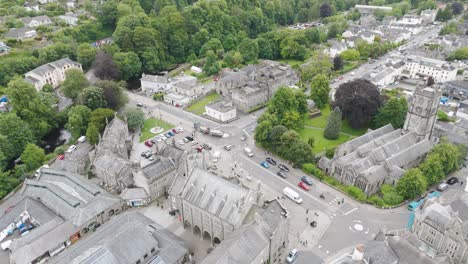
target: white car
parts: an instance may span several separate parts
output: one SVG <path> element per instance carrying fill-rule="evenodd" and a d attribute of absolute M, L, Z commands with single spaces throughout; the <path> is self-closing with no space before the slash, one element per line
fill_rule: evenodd
<path fill-rule="evenodd" d="M 77 147 L 75 146 L 77 145 L 71 145 L 67 150 L 66 152 L 69 153 L 73 152 Z"/>
<path fill-rule="evenodd" d="M 161 140 L 165 140 L 164 141 L 168 138 L 166 136 L 162 135 L 160 136 Z"/>
<path fill-rule="evenodd" d="M 286 258 L 286 262 L 289 263 L 293 263 L 297 257 L 298 253 L 297 249 L 294 249 L 290 252 L 289 253 Z"/>
<path fill-rule="evenodd" d="M 183 145 L 186 143 L 182 140 L 178 140 L 177 142 L 179 145 Z"/>
<path fill-rule="evenodd" d="M 180 132 L 184 132 L 184 129 L 182 127 L 178 127 L 177 126 L 176 131 L 180 133 Z"/>
<path fill-rule="evenodd" d="M 191 143 L 193 146 L 198 144 L 200 142 L 196 141 L 194 141 Z"/>

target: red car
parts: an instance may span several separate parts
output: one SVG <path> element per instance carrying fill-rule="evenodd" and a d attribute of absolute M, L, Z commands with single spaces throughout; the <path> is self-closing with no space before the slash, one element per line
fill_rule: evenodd
<path fill-rule="evenodd" d="M 199 152 L 202 152 L 203 151 L 203 147 L 202 146 L 198 146 L 197 148 L 196 146 L 196 150 Z"/>
<path fill-rule="evenodd" d="M 178 134 L 179 133 L 175 127 L 173 130 L 172 128 L 172 132 L 176 134 Z"/>
<path fill-rule="evenodd" d="M 310 187 L 303 182 L 301 182 L 303 181 L 299 182 L 298 186 L 303 189 L 307 191 L 311 190 L 310 189 Z"/>
<path fill-rule="evenodd" d="M 64 160 L 65 157 L 64 154 L 62 154 L 58 156 L 57 159 L 60 160 Z"/>
<path fill-rule="evenodd" d="M 154 144 L 150 141 L 145 141 L 145 145 L 149 147 L 152 147 L 153 145 Z"/>

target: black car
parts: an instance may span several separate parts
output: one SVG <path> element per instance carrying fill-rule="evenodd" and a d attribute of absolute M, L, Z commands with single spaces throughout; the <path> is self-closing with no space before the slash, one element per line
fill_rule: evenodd
<path fill-rule="evenodd" d="M 277 175 L 284 179 L 288 178 L 287 177 L 287 176 L 283 171 L 279 171 L 278 170 Z"/>
<path fill-rule="evenodd" d="M 268 157 L 267 156 L 266 161 L 272 165 L 276 165 L 278 163 L 273 159 Z"/>
<path fill-rule="evenodd" d="M 305 183 L 310 186 L 312 185 L 312 181 L 310 177 L 306 176 L 302 176 L 301 179 L 301 181 Z"/>
<path fill-rule="evenodd" d="M 454 177 L 451 178 L 447 180 L 447 184 L 451 185 L 455 184 L 459 181 L 458 178 Z"/>
<path fill-rule="evenodd" d="M 187 136 L 188 137 L 184 137 L 189 141 L 193 141 L 194 140 L 193 137 Z"/>
<path fill-rule="evenodd" d="M 289 172 L 289 168 L 282 164 L 281 164 L 277 166 L 281 169 L 280 170 L 287 172 Z"/>

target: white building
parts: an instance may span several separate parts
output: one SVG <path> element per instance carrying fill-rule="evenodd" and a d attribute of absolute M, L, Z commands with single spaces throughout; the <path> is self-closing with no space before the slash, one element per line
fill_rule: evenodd
<path fill-rule="evenodd" d="M 58 18 L 63 21 L 68 25 L 70 26 L 74 26 L 77 25 L 78 21 L 78 18 L 74 16 L 70 15 L 66 15 L 68 14 L 64 15 L 60 15 Z"/>
<path fill-rule="evenodd" d="M 176 93 L 169 93 L 164 95 L 164 101 L 169 104 L 171 104 L 177 107 L 182 107 L 186 105 L 190 102 L 190 98 L 184 95 L 183 95 Z"/>
<path fill-rule="evenodd" d="M 337 55 L 341 54 L 343 51 L 347 50 L 347 47 L 344 41 L 344 40 L 342 41 L 332 41 L 332 44 L 329 49 L 328 49 L 324 52 L 329 55 L 329 56 L 333 58 Z"/>
<path fill-rule="evenodd" d="M 382 10 L 387 12 L 391 12 L 392 11 L 392 7 L 380 6 L 362 5 L 356 5 L 355 8 L 356 9 L 363 15 L 373 15 L 376 10 Z"/>
<path fill-rule="evenodd" d="M 233 107 L 232 102 L 228 102 L 221 101 L 210 104 L 207 104 L 205 107 L 206 115 L 220 122 L 228 122 L 236 118 L 236 109 L 237 108 Z"/>
<path fill-rule="evenodd" d="M 435 20 L 437 12 L 437 10 L 425 9 L 427 10 L 423 10 L 420 15 L 421 15 L 422 19 L 422 23 L 426 24 L 433 23 Z"/>
<path fill-rule="evenodd" d="M 203 72 L 201 68 L 195 66 L 191 66 L 191 72 L 196 73 L 194 74 L 199 74 Z"/>
<path fill-rule="evenodd" d="M 457 72 L 457 68 L 456 68 L 448 63 L 449 62 L 418 56 L 411 55 L 406 58 L 406 69 L 405 73 L 408 74 L 408 78 L 417 78 L 417 76 L 432 76 L 435 82 L 444 82 L 451 81 L 456 79 Z"/>
<path fill-rule="evenodd" d="M 161 92 L 165 93 L 169 91 L 172 86 L 168 77 L 166 76 L 162 76 L 145 74 L 143 73 L 141 80 L 140 78 L 142 92 L 146 93 L 147 94 L 152 94 Z"/>
<path fill-rule="evenodd" d="M 45 84 L 50 84 L 54 88 L 56 88 L 66 79 L 65 72 L 70 69 L 78 69 L 82 71 L 82 67 L 81 64 L 73 61 L 68 58 L 64 58 L 53 62 L 42 65 L 30 71 L 25 74 L 25 80 L 31 83 L 35 86 L 36 90 L 40 91 Z"/>
<path fill-rule="evenodd" d="M 53 23 L 51 19 L 48 16 L 44 15 L 42 16 L 30 17 L 26 17 L 21 19 L 25 26 L 33 28 L 44 25 L 49 25 Z"/>

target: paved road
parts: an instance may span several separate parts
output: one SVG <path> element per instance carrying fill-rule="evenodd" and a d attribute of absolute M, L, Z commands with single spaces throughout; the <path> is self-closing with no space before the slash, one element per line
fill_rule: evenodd
<path fill-rule="evenodd" d="M 297 186 L 303 173 L 299 170 L 294 169 L 284 161 L 277 157 L 273 157 L 277 162 L 288 166 L 290 170 L 287 179 L 280 178 L 275 174 L 279 170 L 276 165 L 266 169 L 260 166 L 260 162 L 265 160 L 267 156 L 265 151 L 254 146 L 253 136 L 250 132 L 255 125 L 255 116 L 244 116 L 232 123 L 222 125 L 171 106 L 137 95 L 129 93 L 129 105 L 134 105 L 138 102 L 143 102 L 145 111 L 152 112 L 153 116 L 159 117 L 176 125 L 182 125 L 187 129 L 193 126 L 193 122 L 197 121 L 213 128 L 219 128 L 228 134 L 226 138 L 219 138 L 197 133 L 197 137 L 203 142 L 208 143 L 221 152 L 222 157 L 221 161 L 230 164 L 235 164 L 247 171 L 254 180 L 258 180 L 282 196 L 282 189 L 287 186 L 300 193 L 304 201 L 299 205 L 287 200 L 286 205 L 294 211 L 302 211 L 304 216 L 307 209 L 318 212 L 321 216 L 325 215 L 332 223 L 326 225 L 325 229 L 318 238 L 323 237 L 316 243 L 310 243 L 315 245 L 313 252 L 324 257 L 337 253 L 342 249 L 370 239 L 381 229 L 391 230 L 405 228 L 410 213 L 404 207 L 391 210 L 381 210 L 372 206 L 358 203 L 332 188 L 314 179 L 314 183 L 310 191 L 306 192 Z M 242 151 L 247 145 L 254 150 L 254 157 L 248 157 Z M 229 144 L 234 148 L 228 153 L 222 147 Z M 293 217 L 290 222 L 293 226 L 295 221 L 304 221 L 305 219 L 297 219 Z M 241 136 L 247 133 L 248 137 L 246 141 L 241 141 Z M 320 199 L 319 194 L 325 194 L 325 199 Z M 298 245 L 290 245 L 291 248 Z M 344 198 L 344 203 L 340 202 Z"/>

